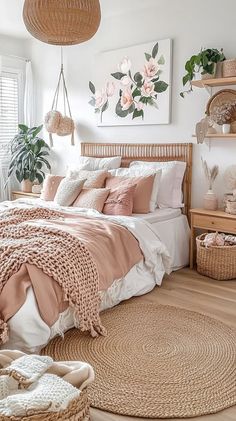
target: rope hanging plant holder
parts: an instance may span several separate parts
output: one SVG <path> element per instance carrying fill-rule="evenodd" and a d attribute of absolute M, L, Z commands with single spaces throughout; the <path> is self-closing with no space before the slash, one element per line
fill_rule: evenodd
<path fill-rule="evenodd" d="M 45 117 L 45 122 L 44 120 L 46 130 L 49 132 L 50 146 L 53 147 L 53 139 L 52 134 L 56 134 L 59 136 L 66 136 L 71 135 L 71 145 L 74 145 L 74 132 L 75 126 L 74 122 L 72 118 L 71 109 L 69 101 L 68 92 L 65 79 L 63 61 L 63 55 L 61 49 L 61 68 L 57 85 L 53 100 L 51 111 L 48 112 Z M 61 89 L 62 89 L 63 101 L 64 115 L 58 111 L 58 102 Z"/>

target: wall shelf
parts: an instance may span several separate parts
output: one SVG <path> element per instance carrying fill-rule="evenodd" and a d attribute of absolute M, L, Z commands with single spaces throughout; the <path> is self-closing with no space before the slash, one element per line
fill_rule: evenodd
<path fill-rule="evenodd" d="M 209 134 L 204 137 L 207 139 L 227 139 L 236 140 L 236 133 L 222 134 L 224 133 L 217 133 L 215 134 Z M 192 135 L 192 137 L 196 137 L 196 135 Z"/>
<path fill-rule="evenodd" d="M 226 78 L 216 78 L 201 80 L 196 80 L 192 81 L 192 85 L 199 88 L 212 87 L 223 86 L 232 85 L 236 85 L 236 77 L 230 77 Z"/>

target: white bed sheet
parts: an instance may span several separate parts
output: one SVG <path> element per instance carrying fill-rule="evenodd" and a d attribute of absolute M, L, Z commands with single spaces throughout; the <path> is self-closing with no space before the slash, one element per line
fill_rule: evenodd
<path fill-rule="evenodd" d="M 47 326 L 41 318 L 38 309 L 36 301 L 32 288 L 28 288 L 27 298 L 24 304 L 18 312 L 11 319 L 8 323 L 10 332 L 9 339 L 5 347 L 11 349 L 20 349 L 26 352 L 39 352 L 44 345 L 57 334 L 61 334 L 74 326 L 74 321 L 73 312 L 70 308 L 60 315 L 59 319 L 51 329 Z M 113 217 L 112 220 L 119 220 L 125 226 L 135 233 L 135 219 L 140 230 L 146 230 L 151 243 L 151 239 L 159 238 L 161 242 L 167 249 L 170 253 L 171 259 L 171 270 L 175 270 L 188 264 L 189 248 L 189 229 L 187 219 L 183 214 L 174 218 L 174 213 L 166 209 L 162 209 L 157 211 L 151 225 L 142 215 L 137 218 L 129 218 Z M 134 296 L 142 295 L 149 292 L 157 285 L 161 285 L 162 278 L 164 274 L 163 266 L 159 264 L 152 270 L 142 261 L 131 269 L 129 273 L 121 280 L 116 280 L 107 291 L 101 293 L 101 310 L 113 307 L 122 301 L 130 298 Z M 151 244 L 148 252 L 146 248 L 146 259 L 148 264 L 153 264 L 153 253 Z M 168 212 L 172 219 L 166 219 Z M 139 233 L 141 244 L 143 234 Z M 20 207 L 25 203 L 19 202 Z M 182 213 L 178 209 L 174 212 Z M 145 247 L 145 243 L 141 248 Z"/>
<path fill-rule="evenodd" d="M 168 221 L 172 219 L 176 218 L 182 214 L 181 209 L 166 208 L 164 209 L 157 209 L 153 212 L 145 214 L 133 214 L 132 216 L 139 218 L 148 222 L 151 224 L 160 222 L 164 221 Z"/>

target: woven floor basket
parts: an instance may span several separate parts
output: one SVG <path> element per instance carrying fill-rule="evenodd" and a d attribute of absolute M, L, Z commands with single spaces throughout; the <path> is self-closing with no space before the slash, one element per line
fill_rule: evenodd
<path fill-rule="evenodd" d="M 65 410 L 58 412 L 54 413 L 46 412 L 37 412 L 31 413 L 27 416 L 23 417 L 16 417 L 0 416 L 0 421 L 38 421 L 42 420 L 53 421 L 90 421 L 90 407 L 89 403 L 87 390 L 85 388 L 81 393 L 78 399 L 73 400 Z"/>
<path fill-rule="evenodd" d="M 236 278 L 236 246 L 213 246 L 206 248 L 203 243 L 204 238 L 208 234 L 202 234 L 196 238 L 197 248 L 197 271 L 201 274 L 212 278 L 218 280 L 228 280 Z"/>

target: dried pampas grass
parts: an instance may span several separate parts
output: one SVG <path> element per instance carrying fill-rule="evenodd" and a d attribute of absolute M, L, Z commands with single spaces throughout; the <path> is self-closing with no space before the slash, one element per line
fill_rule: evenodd
<path fill-rule="evenodd" d="M 212 187 L 214 182 L 216 178 L 219 173 L 219 169 L 218 165 L 214 165 L 211 169 L 208 165 L 206 161 L 201 158 L 204 172 L 205 176 L 208 181 L 209 185 L 209 190 L 212 190 Z"/>

